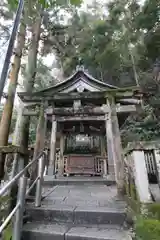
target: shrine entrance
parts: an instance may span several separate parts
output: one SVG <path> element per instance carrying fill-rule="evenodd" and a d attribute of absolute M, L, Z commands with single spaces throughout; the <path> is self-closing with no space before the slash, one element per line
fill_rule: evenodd
<path fill-rule="evenodd" d="M 97 126 L 93 122 L 83 121 L 81 122 L 71 122 L 68 124 L 63 123 L 63 133 L 65 141 L 64 142 L 64 150 L 63 154 L 65 159 L 64 164 L 64 175 L 68 176 L 79 175 L 101 176 L 104 172 L 104 166 L 103 161 L 106 160 L 106 152 L 103 144 L 102 144 L 105 133 L 105 129 L 104 122 L 100 122 Z M 62 124 L 61 127 L 62 129 Z"/>
<path fill-rule="evenodd" d="M 141 96 L 137 87 L 121 89 L 117 87 L 98 80 L 89 75 L 83 68 L 78 67 L 74 74 L 64 81 L 50 88 L 38 92 L 30 93 L 23 92 L 18 94 L 21 99 L 26 105 L 23 115 L 30 116 L 39 115 L 39 123 L 41 127 L 37 128 L 37 134 L 44 136 L 43 134 L 45 131 L 45 139 L 42 139 L 42 146 L 44 141 L 48 151 L 48 155 L 47 174 L 54 177 L 59 176 L 81 175 L 102 176 L 106 178 L 115 180 L 121 189 L 124 178 L 124 167 L 120 133 L 120 128 L 123 124 L 130 113 L 136 111 L 136 107 L 140 102 Z M 35 111 L 37 106 L 44 110 L 44 115 Z M 40 146 L 38 141 L 37 148 Z"/>

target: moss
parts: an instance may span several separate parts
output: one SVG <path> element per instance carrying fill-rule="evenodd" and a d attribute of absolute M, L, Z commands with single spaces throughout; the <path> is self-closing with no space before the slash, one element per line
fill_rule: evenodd
<path fill-rule="evenodd" d="M 139 201 L 135 200 L 130 197 L 126 197 L 126 201 L 127 203 L 134 213 L 135 214 L 139 214 L 141 210 L 141 203 Z"/>
<path fill-rule="evenodd" d="M 136 238 L 137 240 L 141 239 L 142 240 L 159 240 L 160 238 L 160 221 L 159 221 L 155 219 L 148 219 L 144 218 L 140 218 L 138 219 L 137 220 L 135 226 L 135 230 Z"/>
<path fill-rule="evenodd" d="M 10 223 L 5 229 L 3 232 L 2 239 L 3 240 L 11 240 L 12 238 L 12 223 Z"/>
<path fill-rule="evenodd" d="M 136 184 L 131 183 L 133 184 L 129 184 L 127 183 L 125 184 L 126 196 L 126 200 L 131 209 L 136 213 L 140 213 L 141 205 L 140 201 L 139 200 L 139 199 L 135 185 Z"/>
<path fill-rule="evenodd" d="M 8 206 L 10 199 L 8 195 L 0 197 L 0 222 L 2 222 L 2 219 L 6 218 L 8 214 Z M 11 240 L 12 238 L 12 222 L 10 222 L 4 230 L 2 236 L 2 240 Z"/>
<path fill-rule="evenodd" d="M 147 207 L 149 216 L 155 218 L 160 221 L 160 203 L 150 203 L 152 204 L 147 204 Z"/>
<path fill-rule="evenodd" d="M 131 198 L 134 198 L 132 199 L 137 200 L 137 192 L 135 184 L 130 184 Z"/>
<path fill-rule="evenodd" d="M 129 184 L 125 183 L 125 192 L 127 196 L 130 196 L 130 191 Z"/>

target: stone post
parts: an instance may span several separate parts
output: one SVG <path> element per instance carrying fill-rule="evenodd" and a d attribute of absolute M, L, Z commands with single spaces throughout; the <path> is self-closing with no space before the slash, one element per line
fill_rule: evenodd
<path fill-rule="evenodd" d="M 137 190 L 140 200 L 140 202 L 145 203 L 150 202 L 151 200 L 151 198 L 149 190 L 149 184 L 147 170 L 145 160 L 144 151 L 137 150 L 133 150 L 132 154 L 134 163 L 134 172 L 135 182 Z"/>
<path fill-rule="evenodd" d="M 105 115 L 106 130 L 107 142 L 107 151 L 108 159 L 109 173 L 109 177 L 113 179 L 114 174 L 117 186 L 117 190 L 119 195 L 123 195 L 124 193 L 124 165 L 122 153 L 122 148 L 121 143 L 120 132 L 119 127 L 115 101 L 114 97 L 108 95 L 107 100 L 107 106 L 109 110 Z"/>
<path fill-rule="evenodd" d="M 54 115 L 52 117 L 52 127 L 51 134 L 50 149 L 50 161 L 48 171 L 48 175 L 51 176 L 55 176 L 55 169 L 56 153 L 56 143 L 57 127 L 57 122 Z"/>

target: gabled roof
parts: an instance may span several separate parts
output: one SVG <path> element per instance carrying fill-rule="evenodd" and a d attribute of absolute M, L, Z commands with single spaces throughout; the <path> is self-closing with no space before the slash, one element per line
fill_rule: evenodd
<path fill-rule="evenodd" d="M 57 84 L 52 87 L 45 89 L 40 92 L 43 92 L 48 91 L 52 89 L 53 90 L 54 88 L 55 92 L 60 92 L 68 87 L 69 87 L 75 83 L 81 81 L 86 82 L 90 85 L 95 86 L 98 88 L 103 88 L 101 89 L 106 90 L 108 88 L 112 89 L 116 89 L 117 87 L 106 83 L 99 80 L 95 78 L 88 73 L 83 70 L 77 70 L 69 77 L 63 81 Z"/>
<path fill-rule="evenodd" d="M 100 91 L 104 91 L 108 89 L 117 89 L 117 87 L 106 83 L 96 79 L 82 69 L 78 69 L 80 70 L 76 70 L 70 77 L 63 81 L 53 86 L 40 91 L 34 92 L 30 94 L 24 92 L 22 93 L 18 93 L 18 94 L 20 97 L 26 95 L 32 95 L 36 96 L 45 95 L 53 93 L 66 93 L 74 91 L 76 88 L 80 87 L 92 92 Z"/>

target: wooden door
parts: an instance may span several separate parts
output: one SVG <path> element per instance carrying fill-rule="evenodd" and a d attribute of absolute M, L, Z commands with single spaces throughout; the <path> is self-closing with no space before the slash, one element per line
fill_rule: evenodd
<path fill-rule="evenodd" d="M 91 155 L 71 155 L 68 157 L 67 166 L 67 173 L 72 174 L 95 174 L 95 166 L 94 157 Z"/>

